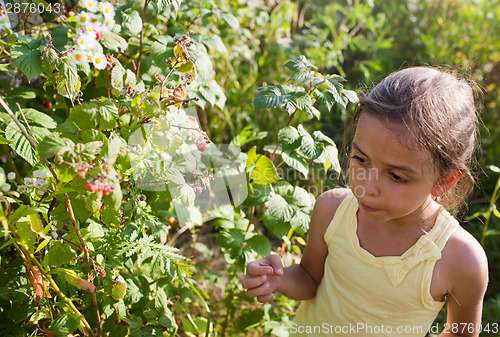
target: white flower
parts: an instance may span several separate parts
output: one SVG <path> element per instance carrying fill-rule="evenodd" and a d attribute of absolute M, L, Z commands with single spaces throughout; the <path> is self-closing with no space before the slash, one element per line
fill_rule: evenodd
<path fill-rule="evenodd" d="M 25 193 L 27 189 L 26 190 L 26 186 L 22 185 L 20 185 L 19 187 L 18 185 L 17 191 L 22 194 L 23 193 Z"/>
<path fill-rule="evenodd" d="M 88 62 L 88 52 L 84 50 L 78 50 L 78 49 L 72 51 L 74 59 L 75 59 L 77 65 L 80 65 L 84 64 Z"/>
<path fill-rule="evenodd" d="M 113 6 L 110 2 L 107 1 L 105 2 L 100 3 L 100 7 L 105 17 L 114 17 L 115 13 L 115 10 Z"/>
<path fill-rule="evenodd" d="M 37 170 L 36 170 L 32 172 L 33 176 L 33 177 L 38 178 L 45 178 L 46 176 L 44 172 Z"/>
<path fill-rule="evenodd" d="M 94 48 L 97 42 L 94 35 L 87 33 L 83 33 L 77 38 L 77 42 L 78 48 L 86 50 Z"/>
<path fill-rule="evenodd" d="M 37 179 L 34 184 L 35 187 L 39 189 L 43 188 L 44 186 L 48 184 L 48 182 L 44 179 Z"/>
<path fill-rule="evenodd" d="M 87 33 L 90 34 L 95 35 L 95 33 L 94 24 L 90 24 L 86 25 L 83 29 L 83 33 Z"/>
<path fill-rule="evenodd" d="M 33 178 L 24 178 L 24 182 L 26 187 L 33 187 L 34 185 L 35 179 Z"/>
<path fill-rule="evenodd" d="M 9 180 L 13 180 L 17 177 L 16 176 L 15 172 L 9 172 L 7 175 L 7 179 Z"/>
<path fill-rule="evenodd" d="M 0 192 L 0 197 L 3 196 L 3 192 Z"/>
<path fill-rule="evenodd" d="M 76 19 L 77 23 L 81 26 L 85 26 L 86 24 L 90 22 L 90 17 L 88 13 L 86 12 L 80 12 L 77 16 L 76 14 Z"/>
<path fill-rule="evenodd" d="M 98 9 L 98 4 L 96 0 L 84 0 L 83 3 L 85 8 L 90 11 L 92 12 L 96 12 Z"/>
<path fill-rule="evenodd" d="M 105 69 L 107 65 L 107 61 L 106 56 L 102 53 L 97 53 L 93 56 L 92 61 L 95 68 L 101 70 Z"/>
<path fill-rule="evenodd" d="M 4 192 L 6 192 L 10 191 L 11 185 L 7 183 L 6 183 L 2 185 L 1 190 Z"/>
<path fill-rule="evenodd" d="M 103 30 L 106 31 L 110 31 L 115 25 L 115 20 L 112 18 L 105 18 L 103 25 Z"/>

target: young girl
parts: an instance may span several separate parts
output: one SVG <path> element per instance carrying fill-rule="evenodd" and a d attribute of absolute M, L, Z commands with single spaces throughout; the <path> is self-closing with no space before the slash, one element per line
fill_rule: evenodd
<path fill-rule="evenodd" d="M 290 329 L 292 336 L 425 336 L 427 332 L 438 332 L 432 323 L 447 300 L 447 321 L 441 336 L 478 336 L 481 328 L 482 304 L 488 281 L 487 259 L 481 245 L 449 214 L 462 202 L 473 186 L 474 181 L 468 167 L 474 150 L 477 120 L 472 89 L 468 84 L 452 75 L 432 68 L 417 67 L 399 71 L 389 76 L 376 86 L 367 97 L 362 97 L 352 119 L 351 129 L 355 131 L 351 141 L 349 175 L 349 189 L 332 189 L 318 197 L 312 214 L 308 242 L 300 264 L 284 268 L 277 254 L 249 263 L 246 275 L 242 281 L 248 295 L 262 302 L 272 301 L 274 290 L 302 302 Z"/>

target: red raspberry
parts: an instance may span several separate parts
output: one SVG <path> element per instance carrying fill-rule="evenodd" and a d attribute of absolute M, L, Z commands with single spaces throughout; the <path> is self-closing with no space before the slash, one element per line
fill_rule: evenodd
<path fill-rule="evenodd" d="M 87 185 L 87 190 L 92 193 L 96 192 L 98 190 L 98 186 L 94 183 L 90 182 Z"/>
<path fill-rule="evenodd" d="M 109 195 L 111 192 L 111 190 L 109 186 L 107 185 L 102 188 L 102 192 L 104 196 Z"/>
<path fill-rule="evenodd" d="M 50 109 L 52 108 L 53 104 L 50 102 L 48 102 L 44 104 L 45 108 Z"/>
<path fill-rule="evenodd" d="M 198 149 L 200 152 L 204 152 L 206 150 L 207 146 L 207 144 L 203 142 L 197 142 L 197 144 L 196 144 Z"/>
<path fill-rule="evenodd" d="M 97 32 L 96 33 L 96 40 L 98 40 L 102 38 L 103 34 L 103 33 L 99 31 Z"/>

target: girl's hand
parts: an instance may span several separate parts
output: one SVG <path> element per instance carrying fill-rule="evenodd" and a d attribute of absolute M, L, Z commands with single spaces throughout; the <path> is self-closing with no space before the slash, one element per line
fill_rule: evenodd
<path fill-rule="evenodd" d="M 281 282 L 281 279 L 284 274 L 282 261 L 278 255 L 274 254 L 259 260 L 251 262 L 247 265 L 246 275 L 241 282 L 244 288 L 247 289 L 247 295 L 250 297 L 257 297 L 258 301 L 263 303 L 271 301 L 274 297 L 273 293 L 279 286 Z"/>

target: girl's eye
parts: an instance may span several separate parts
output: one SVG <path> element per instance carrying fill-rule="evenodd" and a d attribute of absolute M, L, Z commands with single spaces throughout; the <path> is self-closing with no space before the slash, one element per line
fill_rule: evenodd
<path fill-rule="evenodd" d="M 367 164 L 367 161 L 363 158 L 360 157 L 356 155 L 354 155 L 350 158 L 353 159 L 359 162 L 360 164 L 365 165 Z"/>
<path fill-rule="evenodd" d="M 390 173 L 390 176 L 391 174 L 393 180 L 398 183 L 408 183 L 408 180 L 394 173 Z"/>

